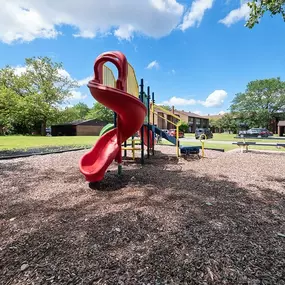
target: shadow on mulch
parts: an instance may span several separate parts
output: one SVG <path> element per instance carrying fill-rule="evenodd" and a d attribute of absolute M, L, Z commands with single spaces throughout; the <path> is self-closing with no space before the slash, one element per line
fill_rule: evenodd
<path fill-rule="evenodd" d="M 273 181 L 274 182 L 275 181 L 276 182 L 285 184 L 285 178 L 275 177 L 268 177 L 268 181 Z M 283 175 L 285 174 L 283 173 L 282 173 Z"/>
<path fill-rule="evenodd" d="M 248 189 L 242 188 L 222 177 L 214 179 L 207 176 L 199 177 L 193 172 L 183 172 L 177 159 L 155 158 L 140 169 L 124 169 L 122 177 L 118 177 L 111 171 L 97 189 L 102 190 L 105 186 L 108 191 L 83 190 L 78 193 L 78 187 L 65 192 L 61 188 L 53 198 L 43 201 L 23 197 L 2 214 L 1 231 L 0 271 L 1 275 L 0 284 L 176 284 L 285 284 L 284 260 L 285 238 L 277 234 L 285 231 L 285 205 L 280 202 L 285 196 L 268 189 L 259 189 L 261 196 L 256 198 Z M 73 194 L 81 201 L 72 206 L 65 206 L 66 199 Z M 61 179 L 68 182 L 70 175 L 84 183 L 76 169 L 73 173 L 65 174 Z M 64 173 L 54 173 L 52 177 L 58 179 Z M 9 241 L 12 233 L 16 234 L 13 241 Z M 27 183 L 25 191 L 33 190 Z M 6 197 L 1 203 L 11 203 Z M 10 217 L 16 217 L 14 221 L 9 221 Z M 19 233 L 21 227 L 26 230 Z"/>

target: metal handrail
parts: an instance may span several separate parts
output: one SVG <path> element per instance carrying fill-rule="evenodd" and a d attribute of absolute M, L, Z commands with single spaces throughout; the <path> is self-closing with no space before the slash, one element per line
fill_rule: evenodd
<path fill-rule="evenodd" d="M 176 126 L 180 126 L 181 124 L 181 122 L 175 123 L 172 121 L 171 121 L 160 115 L 155 112 L 154 113 L 154 114 L 163 119 L 172 124 L 176 127 Z"/>
<path fill-rule="evenodd" d="M 170 123 L 176 127 L 176 152 L 178 158 L 179 156 L 179 127 L 182 123 L 182 121 L 180 117 L 167 110 L 152 103 L 152 113 L 165 120 Z M 163 113 L 167 114 L 177 119 L 178 121 L 179 122 L 175 123 L 174 122 L 169 120 L 163 116 L 160 115 L 154 111 L 154 107 L 155 107 L 160 110 L 164 112 Z M 153 123 L 154 125 L 154 122 Z"/>
<path fill-rule="evenodd" d="M 170 111 L 163 108 L 155 104 L 153 104 L 153 106 L 161 110 L 165 113 L 174 117 L 175 118 L 176 118 L 181 121 L 181 118 L 178 116 L 174 114 Z"/>

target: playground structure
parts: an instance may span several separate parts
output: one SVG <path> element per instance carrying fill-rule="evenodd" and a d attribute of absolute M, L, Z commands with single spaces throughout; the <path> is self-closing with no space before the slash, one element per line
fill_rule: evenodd
<path fill-rule="evenodd" d="M 109 165 L 115 160 L 118 164 L 118 173 L 120 176 L 122 169 L 122 150 L 125 158 L 129 149 L 132 153 L 132 158 L 135 159 L 135 151 L 141 150 L 140 161 L 144 165 L 145 153 L 145 145 L 148 159 L 150 154 L 154 155 L 154 149 L 156 142 L 155 136 L 158 135 L 176 146 L 176 152 L 177 158 L 180 154 L 180 149 L 182 154 L 199 153 L 199 147 L 179 147 L 179 126 L 182 124 L 180 118 L 171 112 L 159 106 L 155 105 L 154 92 L 151 94 L 149 85 L 145 93 L 143 78 L 138 86 L 134 69 L 127 61 L 126 57 L 120 52 L 117 51 L 113 52 L 105 52 L 97 57 L 94 64 L 94 78 L 88 82 L 88 87 L 94 99 L 114 111 L 114 124 L 109 124 L 103 128 L 100 134 L 100 138 L 91 150 L 80 159 L 79 167 L 81 172 L 89 182 L 96 182 L 102 180 Z M 160 109 L 172 117 L 166 120 L 176 127 L 176 137 L 171 136 L 150 122 L 154 122 L 154 116 L 159 116 L 154 109 Z M 118 79 L 116 80 L 111 69 L 106 66 L 107 61 L 113 63 L 118 71 Z M 139 139 L 134 136 L 138 134 Z M 126 143 L 131 140 L 130 144 Z"/>

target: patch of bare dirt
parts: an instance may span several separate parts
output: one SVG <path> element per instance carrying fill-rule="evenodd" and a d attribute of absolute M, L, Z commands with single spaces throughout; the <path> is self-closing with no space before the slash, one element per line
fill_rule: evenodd
<path fill-rule="evenodd" d="M 78 162 L 84 151 L 0 161 L 0 284 L 198 284 L 285 284 L 285 156 L 272 153 L 220 153 L 206 150 L 207 158 L 176 159 L 174 148 L 158 146 L 156 154 L 145 160 L 144 167 L 129 160 L 124 162 L 122 177 L 116 175 L 116 165 L 112 165 L 103 181 L 89 186 L 79 171 Z"/>

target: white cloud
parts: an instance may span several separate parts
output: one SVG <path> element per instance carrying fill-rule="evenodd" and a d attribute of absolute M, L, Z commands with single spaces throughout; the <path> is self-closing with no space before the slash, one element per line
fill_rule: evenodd
<path fill-rule="evenodd" d="M 84 94 L 83 94 L 79 91 L 75 90 L 72 90 L 71 93 L 72 96 L 70 96 L 72 97 L 68 99 L 73 100 L 79 100 L 84 99 L 88 96 Z"/>
<path fill-rule="evenodd" d="M 247 20 L 249 17 L 250 13 L 250 9 L 246 2 L 243 4 L 242 4 L 240 8 L 233 10 L 223 19 L 219 20 L 219 23 L 221 23 L 227 26 L 228 27 L 242 20 Z"/>
<path fill-rule="evenodd" d="M 150 62 L 146 68 L 149 69 L 154 69 L 152 68 L 158 69 L 159 67 L 159 63 L 155 60 L 151 62 Z"/>
<path fill-rule="evenodd" d="M 26 72 L 27 71 L 27 67 L 25 66 L 15 66 L 17 67 L 13 67 L 14 71 L 15 74 L 19 76 Z M 66 78 L 72 79 L 71 75 L 65 70 L 63 69 L 59 69 L 58 72 L 61 76 L 68 77 Z"/>
<path fill-rule="evenodd" d="M 216 90 L 208 96 L 205 101 L 199 101 L 199 103 L 206 107 L 219 107 L 223 105 L 224 101 L 224 100 L 227 96 L 227 92 L 224 90 Z"/>
<path fill-rule="evenodd" d="M 77 37 L 92 38 L 100 34 L 104 34 L 111 33 L 120 38 L 125 39 L 130 39 L 136 32 L 151 37 L 157 38 L 168 35 L 179 23 L 184 11 L 183 5 L 174 0 L 151 0 L 145 1 L 123 0 L 118 1 L 92 0 L 63 0 L 59 1 L 43 0 L 2 0 L 0 12 L 1 23 L 0 28 L 0 41 L 10 44 L 16 41 L 25 42 L 29 42 L 37 38 L 54 38 L 61 34 L 60 30 L 60 26 L 67 25 L 75 29 L 74 36 Z"/>
<path fill-rule="evenodd" d="M 94 76 L 89 76 L 83 79 L 79 80 L 78 81 L 78 85 L 81 86 L 87 85 L 90 80 L 93 79 Z"/>
<path fill-rule="evenodd" d="M 18 77 L 19 76 L 26 72 L 26 67 L 24 66 L 25 67 L 21 66 L 16 66 L 18 67 L 14 67 L 14 75 L 15 73 Z"/>
<path fill-rule="evenodd" d="M 199 115 L 202 115 L 202 112 L 200 110 L 196 110 L 192 112 Z"/>
<path fill-rule="evenodd" d="M 63 69 L 59 69 L 58 72 L 61 76 L 66 77 L 70 79 L 72 79 L 72 78 L 69 73 L 65 70 Z"/>
<path fill-rule="evenodd" d="M 87 38 L 91 39 L 95 37 L 95 33 L 92 32 L 87 30 L 82 30 L 84 31 L 79 31 L 81 32 L 77 34 L 73 34 L 73 36 L 77 38 L 78 37 Z"/>
<path fill-rule="evenodd" d="M 171 72 L 173 75 L 177 73 L 176 72 L 173 68 L 171 71 Z"/>
<path fill-rule="evenodd" d="M 135 28 L 131 25 L 121 25 L 119 28 L 114 31 L 114 35 L 120 39 L 122 39 L 131 40 L 131 39 L 133 35 L 134 30 L 135 32 Z"/>
<path fill-rule="evenodd" d="M 219 115 L 223 115 L 227 113 L 225 111 L 221 111 L 217 114 Z"/>
<path fill-rule="evenodd" d="M 159 104 L 161 105 L 177 106 L 190 105 L 195 105 L 200 104 L 204 106 L 205 107 L 219 107 L 223 105 L 224 101 L 227 96 L 227 92 L 224 90 L 216 90 L 210 94 L 206 99 L 205 101 L 202 100 L 188 99 L 177 97 L 172 97 L 168 100 L 163 102 Z M 194 112 L 198 112 L 200 111 L 196 111 Z"/>
<path fill-rule="evenodd" d="M 190 105 L 194 105 L 198 102 L 196 100 L 192 99 L 187 99 L 176 97 L 175 96 L 171 98 L 167 101 L 164 101 L 160 104 L 162 105 L 177 106 Z"/>
<path fill-rule="evenodd" d="M 182 24 L 178 27 L 183 31 L 191 27 L 197 26 L 197 28 L 200 24 L 204 16 L 205 12 L 207 9 L 211 9 L 213 4 L 214 0 L 194 0 L 191 6 L 189 11 L 184 15 Z"/>

